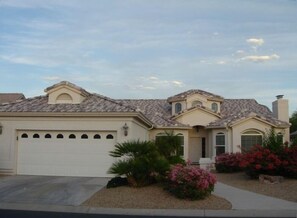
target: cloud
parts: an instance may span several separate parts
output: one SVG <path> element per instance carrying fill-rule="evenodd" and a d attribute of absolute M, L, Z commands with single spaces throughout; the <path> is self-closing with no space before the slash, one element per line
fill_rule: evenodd
<path fill-rule="evenodd" d="M 182 87 L 185 85 L 180 81 L 172 81 L 172 84 L 178 87 Z"/>
<path fill-rule="evenodd" d="M 58 81 L 62 80 L 62 78 L 58 76 L 47 76 L 42 78 L 46 81 Z"/>
<path fill-rule="evenodd" d="M 273 55 L 264 55 L 260 56 L 254 55 L 246 56 L 242 58 L 241 59 L 241 60 L 255 62 L 264 62 L 273 60 L 281 58 L 280 57 L 280 56 L 276 54 L 271 54 Z"/>
<path fill-rule="evenodd" d="M 21 64 L 38 66 L 51 67 L 57 66 L 58 64 L 56 61 L 47 59 L 45 58 L 34 56 L 36 57 L 26 56 L 25 56 L 7 55 L 2 55 L 0 58 L 1 59 L 8 62 L 16 64 Z"/>
<path fill-rule="evenodd" d="M 260 38 L 249 38 L 251 39 L 247 39 L 246 42 L 253 46 L 260 46 L 264 43 L 264 39 Z"/>
<path fill-rule="evenodd" d="M 135 89 L 149 90 L 153 90 L 157 89 L 154 87 L 141 85 L 137 85 L 136 87 L 135 85 Z"/>
<path fill-rule="evenodd" d="M 174 80 L 163 80 L 157 77 L 153 76 L 148 76 L 150 77 L 141 77 L 136 79 L 135 83 L 137 83 L 137 85 L 130 84 L 129 87 L 132 89 L 153 90 L 173 88 L 179 88 L 184 87 L 184 83 L 182 81 Z"/>
<path fill-rule="evenodd" d="M 219 65 L 223 65 L 226 64 L 226 61 L 217 61 L 218 66 Z"/>

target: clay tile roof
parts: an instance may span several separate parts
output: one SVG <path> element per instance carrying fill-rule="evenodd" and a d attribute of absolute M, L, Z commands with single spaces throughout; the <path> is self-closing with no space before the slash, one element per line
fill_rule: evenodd
<path fill-rule="evenodd" d="M 225 99 L 222 104 L 221 107 L 221 112 L 222 118 L 213 122 L 210 123 L 207 127 L 209 128 L 226 127 L 231 125 L 241 120 L 243 120 L 250 117 L 256 117 L 277 126 L 283 126 L 288 127 L 289 125 L 287 122 L 281 121 L 275 118 L 269 108 L 263 105 L 259 104 L 256 100 L 252 99 Z"/>
<path fill-rule="evenodd" d="M 199 94 L 206 97 L 208 99 L 215 99 L 221 101 L 224 99 L 224 98 L 218 95 L 205 91 L 197 89 L 192 89 L 178 94 L 170 97 L 166 100 L 169 102 L 172 102 L 177 101 L 184 100 L 189 96 L 195 94 Z"/>
<path fill-rule="evenodd" d="M 140 99 L 134 100 L 129 99 L 125 99 L 121 100 L 116 100 L 121 103 L 133 106 L 137 111 L 142 113 L 157 126 L 168 127 L 188 127 L 188 126 L 171 119 L 171 105 L 164 99 Z"/>
<path fill-rule="evenodd" d="M 48 104 L 48 96 L 41 96 L 27 99 L 20 102 L 3 105 L 0 106 L 0 112 L 50 112 L 48 113 L 55 112 L 63 112 L 67 113 L 76 112 L 136 112 L 135 108 L 125 105 L 119 103 L 107 97 L 95 94 L 91 94 L 80 104 Z"/>
<path fill-rule="evenodd" d="M 16 102 L 16 101 L 25 99 L 25 96 L 21 93 L 0 93 L 0 104 L 3 103 L 7 103 Z"/>

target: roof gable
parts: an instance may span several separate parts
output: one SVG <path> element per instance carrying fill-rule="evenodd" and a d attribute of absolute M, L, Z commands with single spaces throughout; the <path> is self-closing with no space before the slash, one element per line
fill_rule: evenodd
<path fill-rule="evenodd" d="M 78 86 L 67 81 L 63 81 L 61 82 L 56 84 L 45 89 L 45 91 L 48 95 L 48 103 L 51 104 L 62 104 L 60 103 L 69 104 L 78 104 L 82 102 L 86 97 L 90 95 L 87 91 Z"/>
<path fill-rule="evenodd" d="M 289 123 L 276 119 L 273 115 L 269 108 L 263 105 L 259 104 L 256 100 L 252 99 L 225 99 L 221 106 L 221 112 L 222 118 L 216 121 L 209 123 L 208 128 L 221 128 L 234 125 L 238 123 L 243 122 L 252 118 L 259 120 L 259 121 L 267 123 L 272 126 L 283 127 L 289 127 Z"/>
<path fill-rule="evenodd" d="M 14 102 L 25 99 L 25 98 L 24 94 L 20 93 L 0 93 L 0 104 L 3 103 L 7 103 Z"/>
<path fill-rule="evenodd" d="M 224 98 L 218 95 L 205 91 L 197 89 L 192 89 L 178 94 L 170 97 L 166 100 L 170 103 L 173 102 L 186 100 L 188 97 L 193 95 L 198 94 L 204 97 L 209 100 L 222 101 L 223 101 Z"/>
<path fill-rule="evenodd" d="M 207 126 L 209 123 L 214 121 L 220 118 L 221 117 L 217 114 L 211 111 L 200 106 L 195 106 L 197 107 L 192 107 L 191 109 L 184 111 L 181 113 L 173 117 L 173 119 L 185 124 L 187 124 L 191 126 Z"/>

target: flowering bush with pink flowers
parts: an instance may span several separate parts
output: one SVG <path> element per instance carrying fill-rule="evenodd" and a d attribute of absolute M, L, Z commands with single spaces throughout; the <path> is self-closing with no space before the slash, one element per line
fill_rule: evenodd
<path fill-rule="evenodd" d="M 179 198 L 185 199 L 185 198 L 193 200 L 203 199 L 210 195 L 213 190 L 214 190 L 214 186 L 216 182 L 216 177 L 207 171 L 200 168 L 196 166 L 177 164 L 172 167 L 167 176 L 166 186 L 165 189 Z"/>
<path fill-rule="evenodd" d="M 240 167 L 240 163 L 242 160 L 243 154 L 239 153 L 226 153 L 216 156 L 215 161 L 216 161 L 215 163 L 216 171 L 220 173 L 230 173 L 235 172 L 242 171 L 242 168 Z"/>

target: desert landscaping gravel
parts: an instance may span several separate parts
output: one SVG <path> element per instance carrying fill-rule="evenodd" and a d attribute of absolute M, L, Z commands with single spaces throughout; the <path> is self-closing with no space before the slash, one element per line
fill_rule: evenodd
<path fill-rule="evenodd" d="M 178 199 L 169 193 L 165 191 L 157 185 L 153 185 L 145 187 L 139 188 L 124 187 L 120 187 L 108 189 L 104 188 L 98 192 L 82 205 L 93 207 L 118 208 L 132 208 L 155 209 L 203 209 L 222 210 L 226 210 L 231 209 L 232 205 L 226 200 L 222 198 L 212 195 L 207 198 L 203 200 L 197 200 L 195 201 Z"/>
<path fill-rule="evenodd" d="M 245 173 L 241 172 L 239 173 L 228 174 L 222 173 L 215 173 L 216 176 L 218 180 L 219 181 L 225 184 L 242 189 L 254 192 L 265 195 L 282 199 L 290 201 L 297 202 L 297 179 L 294 179 L 284 178 L 284 181 L 278 184 L 264 184 L 259 182 L 259 180 L 251 180 Z"/>

